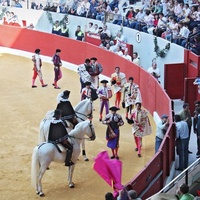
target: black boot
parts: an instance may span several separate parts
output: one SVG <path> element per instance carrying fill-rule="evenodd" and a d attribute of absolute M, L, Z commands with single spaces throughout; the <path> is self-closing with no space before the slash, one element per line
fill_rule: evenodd
<path fill-rule="evenodd" d="M 70 150 L 67 150 L 67 152 L 65 162 L 65 166 L 70 166 L 75 164 L 71 161 L 72 153 L 74 151 Z"/>

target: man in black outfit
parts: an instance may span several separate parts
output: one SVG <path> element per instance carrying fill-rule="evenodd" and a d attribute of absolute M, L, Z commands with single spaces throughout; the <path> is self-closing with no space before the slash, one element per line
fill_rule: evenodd
<path fill-rule="evenodd" d="M 63 145 L 66 149 L 67 147 L 67 152 L 65 160 L 65 166 L 70 166 L 74 164 L 71 160 L 72 155 L 73 151 L 73 147 L 69 141 L 68 140 L 68 133 L 66 129 L 65 125 L 61 119 L 61 110 L 57 109 L 56 109 L 54 114 L 54 118 L 51 123 L 50 126 L 48 140 L 48 142 L 50 142 L 56 145 L 59 143 Z"/>

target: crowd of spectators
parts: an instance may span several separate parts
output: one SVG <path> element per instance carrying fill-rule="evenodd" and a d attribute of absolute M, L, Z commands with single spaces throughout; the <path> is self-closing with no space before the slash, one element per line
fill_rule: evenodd
<path fill-rule="evenodd" d="M 48 11 L 74 15 L 95 19 L 102 21 L 103 23 L 108 22 L 119 25 L 121 27 L 127 27 L 158 36 L 189 49 L 195 53 L 195 54 L 200 55 L 200 35 L 197 33 L 200 29 L 200 6 L 198 0 L 189 0 L 191 1 L 183 0 L 142 0 L 141 6 L 137 9 L 134 9 L 136 1 L 126 1 L 122 6 L 119 0 L 114 0 L 109 2 L 108 0 L 72 0 L 74 1 L 59 0 L 58 3 L 47 1 L 47 4 L 45 6 L 41 3 L 31 2 L 31 9 L 35 9 Z M 19 4 L 21 5 L 19 0 L 15 0 L 15 7 L 20 7 Z M 10 5 L 10 0 L 4 0 L 3 2 L 8 5 Z"/>
<path fill-rule="evenodd" d="M 200 54 L 200 34 L 192 34 L 195 27 L 196 32 L 199 31 L 200 19 L 200 8 L 199 4 L 197 0 L 192 0 L 189 6 L 188 1 L 180 0 L 152 0 L 148 1 L 144 0 L 142 2 L 142 6 L 138 9 L 134 9 L 134 6 L 130 5 L 136 3 L 133 1 L 128 1 L 123 5 L 123 9 L 120 9 L 118 0 L 114 0 L 110 2 L 110 3 L 104 0 L 76 0 L 68 2 L 64 0 L 60 0 L 60 3 L 48 3 L 43 9 L 43 5 L 36 5 L 33 3 L 31 8 L 37 9 L 41 9 L 68 14 L 70 14 L 99 20 L 103 22 L 110 22 L 117 25 L 127 27 L 158 36 L 189 49 L 198 55 Z M 189 41 L 189 36 L 192 36 Z M 126 5 L 129 5 L 127 8 Z"/>

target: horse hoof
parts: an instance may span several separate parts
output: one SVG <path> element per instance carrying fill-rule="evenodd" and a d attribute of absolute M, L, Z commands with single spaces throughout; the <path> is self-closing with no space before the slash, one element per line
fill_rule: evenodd
<path fill-rule="evenodd" d="M 38 196 L 40 192 L 38 191 L 36 191 L 36 193 Z"/>
<path fill-rule="evenodd" d="M 89 161 L 89 159 L 87 158 L 83 159 L 86 161 Z"/>
<path fill-rule="evenodd" d="M 50 168 L 48 166 L 46 170 L 50 170 Z"/>
<path fill-rule="evenodd" d="M 40 197 L 44 197 L 45 196 L 44 193 L 41 192 L 39 195 Z"/>
<path fill-rule="evenodd" d="M 74 188 L 75 186 L 75 184 L 73 183 L 71 184 L 69 184 L 69 188 Z"/>

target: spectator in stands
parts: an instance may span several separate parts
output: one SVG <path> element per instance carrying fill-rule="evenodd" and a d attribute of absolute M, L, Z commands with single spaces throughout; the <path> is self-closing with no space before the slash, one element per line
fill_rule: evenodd
<path fill-rule="evenodd" d="M 123 25 L 124 26 L 130 27 L 130 24 L 134 21 L 135 13 L 133 9 L 133 7 L 130 7 L 129 11 L 127 12 L 124 20 Z"/>
<path fill-rule="evenodd" d="M 113 13 L 112 11 L 113 15 L 113 24 L 122 25 L 122 20 L 123 18 L 121 13 L 118 7 L 115 7 Z"/>
<path fill-rule="evenodd" d="M 174 17 L 177 18 L 178 18 L 179 15 L 181 15 L 183 8 L 181 7 L 179 2 L 177 1 L 179 0 L 175 0 L 174 7 L 174 11 L 173 9 L 174 13 Z"/>
<path fill-rule="evenodd" d="M 88 28 L 86 24 L 85 28 L 85 32 L 88 32 L 90 34 L 93 30 L 94 26 L 93 28 L 93 22 L 89 22 L 88 24 Z"/>
<path fill-rule="evenodd" d="M 185 121 L 181 121 L 181 119 L 180 115 L 175 115 L 174 118 L 176 126 L 176 143 L 177 153 L 179 156 L 179 167 L 175 169 L 181 171 L 187 168 L 188 166 L 188 153 L 189 135 L 189 131 L 187 123 Z"/>
<path fill-rule="evenodd" d="M 61 28 L 61 36 L 68 37 L 69 37 L 69 29 L 65 23 L 64 23 Z"/>
<path fill-rule="evenodd" d="M 104 25 L 102 29 L 102 27 L 99 27 L 99 33 L 100 35 L 101 43 L 103 43 L 107 37 L 111 38 L 111 34 L 109 30 L 107 29 L 107 25 Z"/>
<path fill-rule="evenodd" d="M 148 33 L 148 31 L 146 31 L 152 27 L 154 27 L 154 17 L 151 13 L 150 10 L 146 10 L 145 12 L 146 16 L 145 14 L 143 23 L 141 23 L 139 29 L 137 29 L 137 26 L 136 28 L 137 30 L 142 30 L 144 32 Z"/>
<path fill-rule="evenodd" d="M 56 20 L 53 26 L 52 31 L 53 34 L 60 35 L 61 33 L 61 29 L 60 22 L 57 20 Z"/>
<path fill-rule="evenodd" d="M 183 106 L 183 108 L 179 114 L 180 118 L 186 122 L 187 122 L 189 133 L 189 138 L 188 138 L 190 141 L 190 137 L 192 125 L 192 119 L 191 114 L 189 109 L 189 105 L 188 103 L 184 103 Z M 188 149 L 188 153 L 191 153 L 193 152 L 190 152 Z"/>
<path fill-rule="evenodd" d="M 198 33 L 196 32 L 200 30 L 196 27 L 195 26 L 191 32 L 190 30 L 190 32 L 187 39 L 185 39 L 181 42 L 181 46 L 183 46 L 183 47 L 188 49 L 195 43 L 194 38 L 194 36 L 192 36 L 196 33 Z M 197 34 L 199 35 L 195 35 L 198 36 L 200 35 L 200 34 Z"/>
<path fill-rule="evenodd" d="M 82 30 L 81 31 L 81 26 L 79 25 L 78 24 L 77 29 L 75 32 L 76 40 L 83 41 L 84 39 L 84 34 Z"/>
<path fill-rule="evenodd" d="M 149 67 L 147 71 L 158 80 L 159 83 L 160 81 L 159 82 L 160 75 L 160 71 L 158 67 L 157 66 L 156 59 L 153 59 L 152 62 L 152 66 L 150 68 Z"/>
<path fill-rule="evenodd" d="M 35 28 L 33 24 L 34 23 L 30 23 L 28 27 L 27 25 L 27 29 L 33 30 Z"/>
<path fill-rule="evenodd" d="M 179 33 L 174 39 L 174 43 L 179 44 L 177 45 L 181 45 L 182 41 L 188 38 L 190 32 L 188 28 L 187 28 L 183 22 L 179 22 L 178 24 L 179 28 Z"/>
<path fill-rule="evenodd" d="M 169 120 L 168 115 L 164 114 L 161 116 L 161 120 L 158 122 L 156 130 L 155 146 L 155 153 L 157 152 L 161 144 L 167 130 L 169 125 Z"/>
<path fill-rule="evenodd" d="M 95 24 L 93 29 L 92 29 L 90 33 L 93 34 L 98 34 L 99 30 L 98 31 L 98 26 L 99 25 Z"/>
<path fill-rule="evenodd" d="M 167 19 L 168 18 L 164 17 L 163 13 L 159 13 L 159 18 L 158 23 L 154 30 L 153 29 L 153 34 L 159 37 L 161 37 L 162 34 L 165 30 L 166 32 L 167 24 Z"/>
<path fill-rule="evenodd" d="M 115 48 L 114 41 L 111 40 L 110 43 L 110 50 L 111 52 L 115 52 Z"/>
<path fill-rule="evenodd" d="M 111 38 L 107 36 L 105 39 L 106 40 L 102 40 L 100 46 L 101 47 L 105 48 L 108 43 L 109 45 L 111 40 L 109 39 Z"/>
<path fill-rule="evenodd" d="M 8 20 L 8 23 L 11 25 L 15 23 L 19 23 L 18 17 L 15 13 L 14 15 L 14 12 L 10 12 L 10 16 Z"/>
<path fill-rule="evenodd" d="M 170 4 L 168 0 L 164 0 L 162 3 L 162 12 L 165 17 L 168 17 L 169 15 L 169 8 Z"/>
<path fill-rule="evenodd" d="M 126 44 L 126 39 L 124 35 L 123 36 L 122 31 L 118 31 L 115 38 L 116 42 L 116 45 L 115 45 L 117 49 L 117 46 L 123 46 L 124 44 L 125 42 Z"/>
<path fill-rule="evenodd" d="M 118 45 L 116 49 L 116 52 L 115 53 L 120 56 L 123 56 L 122 47 L 123 46 Z"/>
<path fill-rule="evenodd" d="M 74 0 L 73 4 L 72 5 L 69 9 L 68 13 L 72 15 L 76 15 L 77 13 L 78 6 L 79 2 L 78 0 Z"/>
<path fill-rule="evenodd" d="M 19 0 L 14 0 L 15 4 L 14 3 L 14 7 L 21 8 L 22 8 L 22 5 Z"/>
<path fill-rule="evenodd" d="M 91 0 L 90 2 L 90 6 L 89 10 L 88 15 L 89 18 L 96 19 L 97 11 L 96 11 L 98 4 L 96 0 Z"/>
<path fill-rule="evenodd" d="M 77 15 L 80 16 L 84 17 L 88 17 L 89 10 L 90 6 L 90 2 L 87 0 L 83 0 L 79 5 L 77 9 Z"/>
<path fill-rule="evenodd" d="M 137 65 L 140 65 L 140 59 L 137 52 L 134 52 L 133 55 L 133 63 Z"/>
<path fill-rule="evenodd" d="M 145 14 L 143 11 L 143 9 L 141 8 L 138 13 L 137 13 L 135 17 L 135 21 L 134 21 L 130 24 L 130 28 L 136 29 L 135 28 L 137 24 L 138 27 L 138 23 L 139 23 L 143 22 Z"/>
<path fill-rule="evenodd" d="M 190 16 L 192 20 L 189 25 L 191 31 L 194 27 L 195 27 L 199 26 L 197 25 L 200 24 L 200 6 L 198 6 L 198 8 L 197 12 L 195 7 L 192 7 L 194 10 Z"/>
<path fill-rule="evenodd" d="M 193 195 L 189 193 L 189 186 L 188 185 L 184 183 L 184 184 L 181 185 L 177 192 L 177 194 L 179 198 L 179 200 L 194 200 L 194 196 Z"/>
<path fill-rule="evenodd" d="M 101 21 L 104 22 L 105 22 L 105 18 L 107 14 L 108 15 L 112 11 L 110 7 L 107 3 L 108 2 L 103 2 L 102 5 L 101 4 L 98 8 L 98 11 L 96 17 L 96 19 Z"/>
<path fill-rule="evenodd" d="M 132 62 L 132 58 L 129 54 L 129 51 L 127 47 L 124 51 L 124 53 L 123 58 L 124 58 Z"/>
<path fill-rule="evenodd" d="M 155 0 L 155 4 L 153 12 L 153 14 L 157 14 L 162 13 L 162 6 L 160 1 L 159 0 Z"/>
<path fill-rule="evenodd" d="M 119 1 L 120 0 L 113 0 L 109 5 L 112 11 L 114 10 L 114 8 L 118 7 Z"/>
<path fill-rule="evenodd" d="M 200 55 L 200 36 L 195 36 L 194 39 L 194 44 L 190 45 L 190 50 L 197 55 Z"/>
<path fill-rule="evenodd" d="M 60 14 L 61 13 L 65 13 L 64 14 L 68 13 L 69 8 L 68 7 L 66 4 L 66 0 L 60 0 L 58 5 L 59 9 Z"/>
<path fill-rule="evenodd" d="M 165 32 L 165 39 L 169 40 L 169 41 L 173 42 L 173 39 L 176 38 L 179 32 L 179 29 L 178 24 L 176 19 L 172 17 L 170 17 L 168 18 L 172 20 L 167 24 L 167 30 Z"/>

